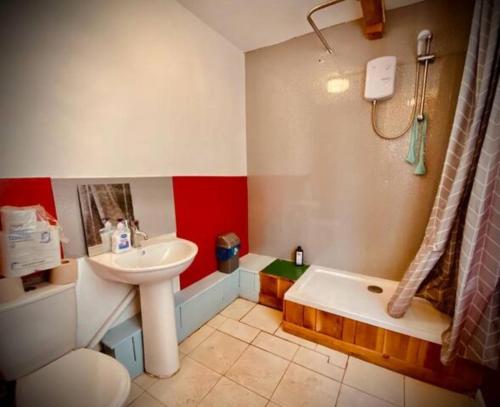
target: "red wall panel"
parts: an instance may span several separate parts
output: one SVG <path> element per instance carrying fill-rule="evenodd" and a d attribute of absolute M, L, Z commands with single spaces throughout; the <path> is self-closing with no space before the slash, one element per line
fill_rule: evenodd
<path fill-rule="evenodd" d="M 187 287 L 217 269 L 215 246 L 217 236 L 227 232 L 234 232 L 241 238 L 241 247 L 240 256 L 248 253 L 248 214 L 247 177 L 173 177 L 173 182 L 177 236 L 194 242 L 198 245 L 199 251 L 192 265 L 180 276 L 181 288 Z"/>
<path fill-rule="evenodd" d="M 14 179 L 0 179 L 0 206 L 6 205 L 19 206 L 26 206 L 40 204 L 53 216 L 57 217 L 51 182 L 51 178 L 16 178 Z"/>

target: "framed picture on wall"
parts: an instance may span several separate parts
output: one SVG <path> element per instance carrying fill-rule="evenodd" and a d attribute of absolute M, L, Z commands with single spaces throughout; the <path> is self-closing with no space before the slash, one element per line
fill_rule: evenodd
<path fill-rule="evenodd" d="M 103 245 L 100 231 L 104 228 L 106 220 L 110 220 L 113 225 L 116 225 L 118 219 L 134 220 L 134 214 L 130 186 L 127 182 L 122 184 L 92 184 L 78 185 L 78 195 L 88 256 L 92 256 L 97 255 L 107 251 Z"/>

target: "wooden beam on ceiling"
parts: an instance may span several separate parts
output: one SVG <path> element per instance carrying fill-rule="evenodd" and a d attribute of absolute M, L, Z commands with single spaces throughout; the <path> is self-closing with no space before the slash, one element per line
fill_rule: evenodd
<path fill-rule="evenodd" d="M 364 33 L 367 38 L 371 40 L 376 39 L 382 38 L 383 34 L 384 27 L 385 21 L 385 15 L 384 0 L 360 0 L 363 14 L 364 29 Z"/>

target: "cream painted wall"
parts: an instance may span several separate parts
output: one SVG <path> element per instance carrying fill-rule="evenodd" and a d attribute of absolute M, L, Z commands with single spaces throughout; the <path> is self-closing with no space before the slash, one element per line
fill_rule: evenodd
<path fill-rule="evenodd" d="M 164 176 L 169 175 L 246 175 L 244 54 L 174 0 L 121 0 L 91 1 L 35 0 L 28 2 L 3 2 L 0 6 L 0 177 L 50 176 L 59 178 Z"/>
<path fill-rule="evenodd" d="M 317 37 L 311 34 L 246 54 L 247 130 L 250 247 L 253 252 L 287 258 L 299 243 L 304 248 L 306 262 L 392 279 L 399 279 L 414 256 L 421 242 L 440 178 L 460 84 L 471 16 L 471 1 L 428 0 L 417 4 L 387 12 L 387 23 L 384 38 L 376 41 L 365 40 L 359 21 L 331 27 L 324 32 L 336 52 L 331 56 L 326 55 Z M 413 176 L 413 168 L 404 162 L 408 146 L 409 135 L 393 141 L 385 141 L 375 136 L 370 123 L 370 104 L 363 99 L 365 65 L 368 60 L 382 55 L 397 55 L 398 63 L 395 97 L 380 106 L 378 114 L 379 126 L 391 135 L 404 127 L 408 121 L 413 90 L 417 33 L 426 27 L 434 32 L 432 51 L 437 54 L 437 60 L 430 68 L 426 107 L 430 118 L 427 157 L 428 174 L 423 177 Z M 344 93 L 327 93 L 327 82 L 334 78 L 344 78 L 350 87 Z"/>

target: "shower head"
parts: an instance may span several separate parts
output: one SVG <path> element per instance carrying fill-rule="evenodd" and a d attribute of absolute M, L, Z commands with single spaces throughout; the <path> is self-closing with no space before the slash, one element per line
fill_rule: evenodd
<path fill-rule="evenodd" d="M 424 55 L 430 51 L 427 49 L 427 45 L 430 40 L 431 40 L 432 36 L 432 32 L 428 29 L 424 29 L 418 34 L 417 39 L 417 56 L 421 56 Z"/>

